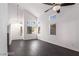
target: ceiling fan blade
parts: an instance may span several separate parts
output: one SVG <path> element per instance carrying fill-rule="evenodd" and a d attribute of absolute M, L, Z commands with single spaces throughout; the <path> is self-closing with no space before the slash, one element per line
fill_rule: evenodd
<path fill-rule="evenodd" d="M 50 8 L 43 12 L 47 12 L 53 8 L 52 6 L 51 8 Z"/>
<path fill-rule="evenodd" d="M 62 3 L 61 6 L 67 6 L 74 5 L 76 3 Z"/>
<path fill-rule="evenodd" d="M 53 7 L 57 4 L 53 3 L 52 7 L 48 9 L 45 11 L 43 12 L 47 12 L 53 8 Z"/>
<path fill-rule="evenodd" d="M 52 5 L 56 3 L 42 3 L 48 5 Z"/>

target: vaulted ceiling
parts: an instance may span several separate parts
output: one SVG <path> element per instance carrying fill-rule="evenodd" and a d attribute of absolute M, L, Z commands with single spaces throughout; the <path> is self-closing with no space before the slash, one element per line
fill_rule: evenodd
<path fill-rule="evenodd" d="M 42 4 L 43 3 L 19 3 L 19 7 L 20 6 L 25 9 L 31 13 L 35 16 L 38 17 L 42 14 L 43 14 L 45 10 L 49 9 L 51 6 Z"/>

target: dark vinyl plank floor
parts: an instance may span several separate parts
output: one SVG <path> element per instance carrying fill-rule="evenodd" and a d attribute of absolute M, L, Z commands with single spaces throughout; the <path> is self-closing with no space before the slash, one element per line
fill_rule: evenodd
<path fill-rule="evenodd" d="M 79 56 L 79 52 L 78 52 L 65 48 L 52 44 L 39 40 L 13 40 L 11 45 L 9 49 L 9 56 Z"/>

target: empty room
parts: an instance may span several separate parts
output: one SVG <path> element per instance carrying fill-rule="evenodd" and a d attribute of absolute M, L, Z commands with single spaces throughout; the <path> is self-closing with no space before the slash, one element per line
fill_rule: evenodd
<path fill-rule="evenodd" d="M 0 3 L 0 55 L 3 56 L 79 56 L 79 3 Z"/>

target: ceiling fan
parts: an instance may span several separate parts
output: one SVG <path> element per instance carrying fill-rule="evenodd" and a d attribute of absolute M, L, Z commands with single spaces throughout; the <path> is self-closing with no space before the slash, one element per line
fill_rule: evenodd
<path fill-rule="evenodd" d="M 70 6 L 76 4 L 74 3 L 44 3 L 42 4 L 53 6 L 50 8 L 43 12 L 47 12 L 52 9 L 58 13 L 60 13 L 60 11 L 61 7 L 66 6 Z"/>

